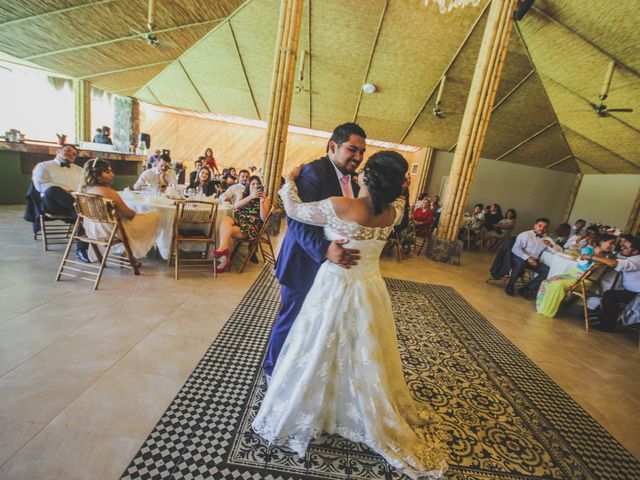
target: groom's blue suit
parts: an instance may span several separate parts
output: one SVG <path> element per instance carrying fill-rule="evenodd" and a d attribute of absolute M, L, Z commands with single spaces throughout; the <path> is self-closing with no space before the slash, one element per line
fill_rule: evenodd
<path fill-rule="evenodd" d="M 281 285 L 282 305 L 273 327 L 264 366 L 265 374 L 271 375 L 281 349 L 289 331 L 302 306 L 305 298 L 325 257 L 330 241 L 325 239 L 322 227 L 312 226 L 287 218 L 288 228 L 279 253 L 275 273 Z M 312 202 L 326 199 L 333 196 L 343 196 L 335 167 L 328 157 L 323 157 L 304 166 L 295 182 L 302 202 Z M 358 185 L 352 181 L 354 196 L 358 193 Z"/>

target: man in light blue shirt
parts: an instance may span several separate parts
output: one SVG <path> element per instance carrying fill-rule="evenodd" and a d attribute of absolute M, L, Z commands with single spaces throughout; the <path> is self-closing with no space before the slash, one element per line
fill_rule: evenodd
<path fill-rule="evenodd" d="M 551 249 L 549 242 L 542 238 L 549 225 L 549 220 L 546 218 L 538 218 L 534 224 L 532 230 L 523 232 L 518 235 L 512 249 L 512 268 L 510 278 L 504 291 L 511 296 L 515 295 L 515 284 L 519 276 L 523 273 L 525 269 L 531 269 L 539 274 L 529 281 L 519 292 L 524 297 L 529 299 L 534 297 L 542 281 L 546 279 L 549 272 L 549 267 L 538 260 L 545 250 Z"/>

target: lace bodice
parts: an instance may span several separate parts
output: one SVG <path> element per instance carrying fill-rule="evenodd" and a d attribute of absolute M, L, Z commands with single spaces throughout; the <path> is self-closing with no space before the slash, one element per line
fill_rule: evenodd
<path fill-rule="evenodd" d="M 394 226 L 400 223 L 403 216 L 405 199 L 401 196 L 392 203 L 396 213 L 395 219 L 392 225 L 381 227 L 369 227 L 363 226 L 354 221 L 339 218 L 334 210 L 331 198 L 314 202 L 303 203 L 299 197 L 295 183 L 289 181 L 278 191 L 284 203 L 287 214 L 290 218 L 307 224 L 325 227 L 325 234 L 329 240 L 344 238 L 358 241 L 377 240 L 386 242 Z"/>

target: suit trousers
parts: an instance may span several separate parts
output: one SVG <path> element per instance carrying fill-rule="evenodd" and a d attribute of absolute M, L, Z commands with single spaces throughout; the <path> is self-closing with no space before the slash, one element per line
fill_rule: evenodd
<path fill-rule="evenodd" d="M 292 326 L 300 311 L 309 290 L 300 291 L 281 284 L 281 307 L 272 329 L 270 340 L 264 363 L 264 371 L 266 375 L 271 376 L 281 350 L 283 345 Z"/>
<path fill-rule="evenodd" d="M 601 304 L 601 313 L 599 329 L 605 331 L 614 331 L 618 315 L 622 309 L 622 304 L 628 303 L 639 293 L 626 290 L 609 290 L 603 293 Z"/>
<path fill-rule="evenodd" d="M 525 269 L 529 269 L 539 273 L 523 287 L 535 293 L 539 288 L 542 282 L 546 279 L 549 272 L 549 267 L 541 262 L 539 261 L 536 267 L 532 266 L 525 260 L 512 253 L 511 256 L 512 264 L 511 275 L 509 280 L 507 286 L 514 287 L 518 277 L 523 273 Z"/>
<path fill-rule="evenodd" d="M 44 212 L 54 215 L 61 215 L 71 217 L 75 222 L 77 218 L 77 214 L 74 208 L 74 200 L 73 196 L 63 189 L 56 186 L 52 186 L 47 189 L 42 197 L 42 206 Z M 77 250 L 82 250 L 86 251 L 88 248 L 88 244 L 78 240 L 77 243 Z M 79 226 L 77 234 L 82 236 L 86 234 L 82 223 L 82 221 Z"/>

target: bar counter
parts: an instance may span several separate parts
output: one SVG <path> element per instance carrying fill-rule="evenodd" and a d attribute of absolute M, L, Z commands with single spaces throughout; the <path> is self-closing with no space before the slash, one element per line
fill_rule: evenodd
<path fill-rule="evenodd" d="M 0 204 L 10 204 L 15 205 L 24 204 L 24 196 L 31 180 L 31 173 L 36 164 L 40 162 L 53 159 L 59 147 L 55 143 L 33 142 L 19 143 L 0 141 Z M 133 185 L 144 167 L 146 156 L 117 152 L 108 152 L 80 149 L 75 163 L 82 167 L 87 160 L 97 157 L 108 160 L 116 175 L 113 188 L 120 189 Z"/>

